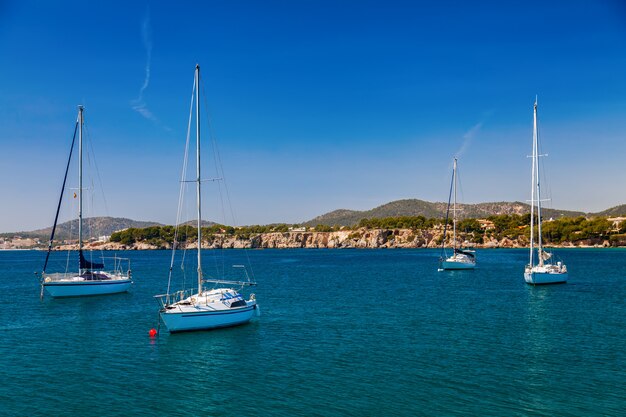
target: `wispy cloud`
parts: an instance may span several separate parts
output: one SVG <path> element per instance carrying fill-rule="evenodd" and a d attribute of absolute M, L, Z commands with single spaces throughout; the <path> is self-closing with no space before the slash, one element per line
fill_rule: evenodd
<path fill-rule="evenodd" d="M 146 50 L 147 58 L 145 69 L 145 77 L 137 98 L 131 101 L 132 108 L 147 119 L 158 123 L 156 116 L 149 110 L 143 97 L 144 93 L 149 86 L 151 70 L 152 41 L 150 19 L 150 14 L 148 9 L 142 23 L 142 38 L 144 46 Z"/>
<path fill-rule="evenodd" d="M 490 118 L 494 114 L 494 110 L 491 109 L 484 112 L 481 120 L 464 133 L 462 137 L 463 138 L 463 142 L 461 146 L 455 155 L 458 159 L 460 157 L 468 150 L 474 139 L 480 132 L 483 126 Z"/>
<path fill-rule="evenodd" d="M 466 151 L 469 147 L 472 141 L 481 129 L 483 125 L 482 121 L 472 126 L 468 131 L 463 134 L 463 142 L 461 146 L 455 155 L 459 159 Z"/>

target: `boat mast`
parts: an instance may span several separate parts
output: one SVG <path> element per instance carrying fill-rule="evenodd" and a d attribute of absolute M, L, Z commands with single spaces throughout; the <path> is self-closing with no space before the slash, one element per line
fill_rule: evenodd
<path fill-rule="evenodd" d="M 197 176 L 196 180 L 197 184 L 197 225 L 198 229 L 197 258 L 198 265 L 197 269 L 198 277 L 198 294 L 202 294 L 202 278 L 201 255 L 201 243 L 202 239 L 201 224 L 201 180 L 200 157 L 200 111 L 199 96 L 200 68 L 197 63 L 195 74 L 196 96 L 196 113 L 197 157 L 196 166 L 197 164 Z"/>
<path fill-rule="evenodd" d="M 536 144 L 537 142 L 537 103 L 535 100 L 534 106 L 533 129 L 533 140 L 532 151 L 531 188 L 531 203 L 530 236 L 530 256 L 529 265 L 533 268 L 533 260 L 534 238 L 534 219 L 535 197 L 535 174 L 537 154 Z"/>
<path fill-rule="evenodd" d="M 538 137 L 537 114 L 537 106 L 538 108 L 537 97 L 534 106 L 534 132 L 535 152 L 537 160 L 535 164 L 536 183 L 537 193 L 537 211 L 538 243 L 538 265 L 543 265 L 544 261 L 543 256 L 541 222 L 542 224 L 541 215 L 541 206 L 540 183 L 538 153 Z"/>
<path fill-rule="evenodd" d="M 456 213 L 457 207 L 456 209 L 457 191 L 457 159 L 455 156 L 454 160 L 453 171 L 453 179 L 454 177 L 453 184 L 454 192 L 453 215 L 453 257 L 457 256 L 456 255 L 456 226 L 457 222 Z"/>
<path fill-rule="evenodd" d="M 83 242 L 82 235 L 82 215 L 83 193 L 83 188 L 82 184 L 83 176 L 83 152 L 82 148 L 83 142 L 83 111 L 84 109 L 82 105 L 79 105 L 78 108 L 79 112 L 78 116 L 79 128 L 79 183 L 78 188 L 79 196 L 79 211 L 78 218 L 79 216 L 78 233 L 78 241 L 79 254 L 83 253 L 82 252 L 82 246 Z M 79 276 L 82 272 L 81 267 L 79 260 Z"/>

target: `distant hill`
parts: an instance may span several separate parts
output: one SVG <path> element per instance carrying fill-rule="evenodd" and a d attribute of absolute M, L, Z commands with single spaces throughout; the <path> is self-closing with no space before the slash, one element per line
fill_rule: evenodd
<path fill-rule="evenodd" d="M 356 224 L 362 219 L 401 216 L 416 216 L 421 215 L 427 218 L 445 218 L 447 203 L 439 202 L 431 202 L 415 199 L 406 199 L 391 202 L 366 211 L 342 209 L 335 210 L 312 219 L 302 224 L 309 226 L 321 225 L 336 226 L 351 226 Z M 157 222 L 140 221 L 124 218 L 101 217 L 84 218 L 84 236 L 89 237 L 98 237 L 104 235 L 110 235 L 116 231 L 129 228 L 143 228 L 153 226 L 164 226 Z M 527 203 L 515 202 L 492 202 L 475 204 L 458 204 L 459 210 L 458 214 L 460 218 L 485 218 L 493 215 L 510 214 L 524 214 L 530 212 L 530 207 Z M 552 218 L 586 216 L 626 216 L 626 203 L 597 213 L 592 213 L 544 208 L 542 211 L 545 218 Z M 77 237 L 78 227 L 77 219 L 58 225 L 54 240 L 64 240 Z M 9 238 L 20 236 L 24 238 L 38 238 L 44 241 L 50 238 L 51 227 L 32 231 L 0 233 L 0 237 Z M 202 220 L 203 227 L 207 227 L 217 224 L 211 221 Z M 184 223 L 192 226 L 196 225 L 196 220 L 191 220 Z"/>
<path fill-rule="evenodd" d="M 109 235 L 116 231 L 132 227 L 137 228 L 142 228 L 152 226 L 162 226 L 162 224 L 155 222 L 137 221 L 125 218 L 101 217 L 83 218 L 83 233 L 85 237 L 96 237 L 104 235 Z M 78 220 L 77 219 L 57 225 L 55 235 L 55 240 L 77 239 L 78 230 Z M 2 233 L 0 236 L 5 237 L 11 237 L 18 235 L 23 237 L 38 238 L 45 240 L 49 239 L 52 227 L 26 232 Z"/>
<path fill-rule="evenodd" d="M 111 235 L 113 232 L 129 228 L 143 228 L 153 226 L 163 226 L 163 224 L 156 222 L 142 221 L 138 221 L 126 218 L 102 217 L 83 218 L 83 232 L 85 237 L 97 237 L 105 235 Z M 58 224 L 54 239 L 58 241 L 77 238 L 78 228 L 78 219 Z M 44 240 L 49 240 L 52 227 L 30 231 L 26 231 L 5 233 L 1 233 L 0 237 L 10 238 L 18 235 L 24 238 L 38 238 Z M 209 227 L 217 223 L 210 221 L 202 220 L 202 227 Z M 197 220 L 190 220 L 181 224 L 185 225 L 196 226 Z"/>
<path fill-rule="evenodd" d="M 622 204 L 597 213 L 593 213 L 594 216 L 605 216 L 609 217 L 626 216 L 626 204 Z"/>
<path fill-rule="evenodd" d="M 346 209 L 335 210 L 303 223 L 308 226 L 322 225 L 337 226 L 349 226 L 357 224 L 361 219 L 370 218 L 379 218 L 401 216 L 423 216 L 427 218 L 445 218 L 447 203 L 439 202 L 431 202 L 415 199 L 406 199 L 394 201 L 366 211 L 344 210 Z M 530 212 L 530 205 L 519 202 L 494 202 L 492 203 L 466 204 L 457 204 L 459 218 L 483 218 L 494 215 L 509 214 L 524 214 Z M 572 217 L 586 215 L 582 212 L 553 209 L 543 209 L 542 213 L 545 218 Z"/>
<path fill-rule="evenodd" d="M 211 221 L 204 220 L 201 220 L 201 226 L 204 227 L 209 227 L 214 225 L 218 223 L 216 223 Z M 190 220 L 180 224 L 183 225 L 187 225 L 195 227 L 197 227 L 197 219 L 193 220 Z"/>
<path fill-rule="evenodd" d="M 350 225 L 355 223 L 359 221 L 363 216 L 364 211 L 359 211 L 342 209 L 338 209 L 322 215 L 302 224 L 309 226 L 314 226 L 319 224 L 326 225 Z"/>

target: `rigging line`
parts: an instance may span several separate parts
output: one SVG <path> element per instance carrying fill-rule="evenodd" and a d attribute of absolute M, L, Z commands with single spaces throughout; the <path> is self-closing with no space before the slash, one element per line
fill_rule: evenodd
<path fill-rule="evenodd" d="M 223 278 L 223 272 L 220 276 L 220 270 L 217 255 L 216 257 L 215 252 L 212 258 L 214 262 L 216 273 L 218 277 L 218 279 L 221 275 Z M 220 254 L 223 262 L 224 256 L 224 251 L 223 247 L 224 241 L 223 237 L 220 244 L 221 247 Z"/>
<path fill-rule="evenodd" d="M 224 176 L 223 168 L 219 157 L 219 153 L 217 145 L 216 137 L 211 120 L 207 99 L 207 95 L 203 84 L 202 87 L 202 95 L 204 102 L 204 106 L 203 108 L 206 116 L 213 154 L 216 178 L 222 178 L 225 186 L 226 182 Z M 224 237 L 222 237 L 220 247 L 220 259 L 222 260 L 221 271 L 217 256 L 213 256 L 216 272 L 218 276 L 225 277 L 225 266 Z M 219 182 L 217 183 L 221 216 L 225 225 L 229 222 L 225 213 L 225 209 L 224 198 L 222 190 L 222 186 Z M 227 194 L 227 202 L 231 208 L 232 213 L 232 206 Z M 234 225 L 236 225 L 235 218 L 231 215 Z"/>
<path fill-rule="evenodd" d="M 185 268 L 186 256 L 188 249 L 188 245 L 190 237 L 190 233 L 192 226 L 188 224 L 183 226 L 184 233 L 184 237 L 185 244 L 183 247 L 181 260 L 180 264 L 180 268 L 182 273 L 182 279 L 181 283 L 183 291 L 186 287 L 186 272 Z M 188 199 L 184 201 L 183 207 L 181 207 L 181 218 L 183 217 L 182 212 L 186 212 L 185 218 L 190 218 L 190 209 Z M 188 194 L 189 183 L 185 182 L 184 184 L 185 188 L 183 196 Z"/>
<path fill-rule="evenodd" d="M 92 214 L 91 218 L 88 219 L 89 235 L 92 237 L 96 237 L 102 231 L 96 230 L 96 222 L 93 216 L 95 213 L 95 188 L 94 178 L 92 174 L 95 169 L 99 187 L 102 197 L 105 210 L 105 215 L 109 216 L 108 206 L 104 193 L 104 189 L 98 167 L 92 140 L 88 127 L 85 123 L 83 126 L 89 149 L 87 153 L 87 159 L 90 173 L 89 178 L 91 185 L 92 192 L 89 201 L 91 205 L 89 209 Z M 103 260 L 104 258 L 104 253 L 102 247 L 99 248 L 100 255 Z M 93 253 L 91 250 L 89 253 L 91 262 L 93 262 Z"/>
<path fill-rule="evenodd" d="M 449 218 L 450 204 L 452 196 L 454 177 L 454 168 L 453 171 L 450 188 L 448 202 L 446 213 L 446 216 L 444 224 L 444 231 L 442 243 L 442 255 L 447 258 L 447 255 L 445 251 L 445 241 L 447 229 L 448 220 Z"/>
<path fill-rule="evenodd" d="M 226 184 L 223 168 L 219 155 L 219 151 L 217 145 L 216 137 L 211 120 L 207 99 L 207 95 L 203 85 L 201 85 L 202 91 L 202 97 L 204 101 L 204 107 L 203 107 L 207 121 L 213 154 L 216 178 L 222 178 L 225 188 Z M 221 269 L 220 269 L 218 257 L 214 254 L 213 258 L 217 275 L 225 278 L 225 253 L 224 244 L 225 236 L 223 236 L 221 240 L 220 249 L 220 258 L 222 262 Z M 221 185 L 218 181 L 218 192 L 221 216 L 225 225 L 229 222 L 228 221 L 225 210 L 224 197 Z M 227 202 L 231 208 L 231 212 L 232 214 L 232 204 L 227 193 Z M 233 225 L 236 225 L 234 215 L 231 215 L 233 221 Z"/>
<path fill-rule="evenodd" d="M 217 257 L 214 257 L 215 262 L 216 266 L 216 271 L 219 277 L 225 278 L 225 250 L 224 248 L 225 234 L 222 238 L 220 250 L 220 258 L 222 262 L 221 269 L 220 271 Z M 217 185 L 221 211 L 222 217 L 224 219 L 224 223 L 227 223 L 226 213 L 225 215 L 224 200 L 221 184 L 218 183 Z"/>
<path fill-rule="evenodd" d="M 189 117 L 183 164 L 181 175 L 181 181 L 179 191 L 179 199 L 178 203 L 176 224 L 172 249 L 171 261 L 170 265 L 168 281 L 167 294 L 170 294 L 172 271 L 175 259 L 177 237 L 180 224 L 180 220 L 184 197 L 185 183 L 188 161 L 188 156 L 193 108 L 194 98 L 194 94 L 196 87 L 195 78 L 194 76 L 191 98 Z"/>
<path fill-rule="evenodd" d="M 544 153 L 543 150 L 540 133 L 540 126 L 538 120 L 537 124 L 538 146 L 538 155 L 542 157 L 542 158 L 538 158 L 538 163 L 540 163 L 540 168 L 541 176 L 540 180 L 542 187 L 543 194 L 548 196 L 548 202 L 545 206 L 548 208 L 554 208 L 551 200 L 552 196 L 551 185 L 547 180 L 547 178 L 551 178 L 552 176 L 548 174 L 546 168 L 549 164 L 548 165 L 544 162 L 545 158 L 543 158 L 548 156 L 548 153 Z"/>
<path fill-rule="evenodd" d="M 464 197 L 464 193 L 463 191 L 461 177 L 459 169 L 457 165 L 457 173 L 456 171 L 457 179 L 457 188 L 461 196 L 460 200 L 463 201 L 465 201 Z M 462 209 L 457 209 L 458 211 L 462 211 Z M 458 201 L 457 204 L 458 205 L 459 205 Z"/>
<path fill-rule="evenodd" d="M 210 115 L 208 108 L 209 108 L 207 100 L 207 95 L 203 84 L 202 87 L 202 95 L 204 102 L 204 109 L 207 120 L 207 122 L 209 129 L 209 136 L 211 139 L 212 146 L 214 151 L 213 155 L 215 164 L 216 177 L 220 178 L 220 172 L 218 164 L 218 160 L 219 156 L 217 153 L 215 137 Z"/>
<path fill-rule="evenodd" d="M 46 268 L 48 263 L 51 250 L 56 229 L 59 213 L 63 199 L 63 195 L 65 188 L 68 174 L 75 141 L 77 131 L 79 122 L 77 121 L 76 123 L 69 155 L 68 160 L 66 167 L 64 178 L 58 204 L 54 222 L 49 242 L 48 250 L 44 264 L 42 274 L 45 273 Z"/>
<path fill-rule="evenodd" d="M 94 231 L 94 225 L 93 212 L 94 214 L 93 206 L 94 208 L 93 199 L 93 180 L 91 176 L 88 176 L 88 182 L 91 186 L 84 189 L 91 191 L 91 192 L 87 194 L 86 203 L 83 208 L 83 213 L 91 214 L 91 217 L 83 217 L 83 222 L 86 224 L 84 236 L 86 234 L 89 242 L 89 238 L 93 237 Z M 87 172 L 91 172 L 91 156 L 88 150 L 86 153 L 87 157 Z M 87 254 L 91 263 L 93 260 L 93 253 L 90 249 Z"/>
<path fill-rule="evenodd" d="M 210 117 L 208 110 L 208 104 L 206 98 L 207 96 L 203 86 L 203 96 L 205 103 L 204 107 L 208 123 L 210 136 L 214 149 L 214 153 L 213 153 L 215 161 L 217 177 L 222 178 L 227 201 L 233 222 L 233 226 L 237 226 L 239 224 L 237 219 L 235 213 L 230 196 L 228 185 L 224 171 L 219 150 Z M 256 281 L 254 272 L 248 251 L 245 248 L 244 250 L 253 280 Z M 218 189 L 220 189 L 220 199 L 221 197 L 221 188 L 218 183 Z M 222 202 L 222 211 L 224 211 L 223 204 Z M 222 244 L 222 250 L 223 248 L 223 242 Z"/>
<path fill-rule="evenodd" d="M 71 215 L 70 225 L 69 238 L 70 243 L 73 239 L 73 235 L 75 227 L 75 223 L 77 226 L 78 220 L 73 220 L 78 216 L 77 209 L 75 205 L 71 204 L 71 200 L 68 200 L 67 205 L 69 207 L 69 211 Z M 65 272 L 67 273 L 69 269 L 69 264 L 71 253 L 71 245 L 69 245 L 67 250 L 66 267 Z"/>
<path fill-rule="evenodd" d="M 182 255 L 180 262 L 180 266 L 182 277 L 181 283 L 183 291 L 186 287 L 186 270 L 185 268 L 186 258 L 190 236 L 190 233 L 196 228 L 190 224 L 186 224 L 182 226 L 185 234 L 185 244 L 183 248 Z M 184 218 L 191 218 L 190 211 L 191 209 L 189 203 L 189 199 L 186 199 L 181 209 L 181 220 L 183 217 L 183 211 L 185 214 Z M 188 195 L 189 191 L 189 187 L 190 183 L 184 182 L 185 189 L 183 195 Z"/>
<path fill-rule="evenodd" d="M 102 196 L 106 215 L 109 216 L 109 212 L 106 197 L 104 193 L 104 189 L 96 158 L 95 153 L 93 146 L 93 141 L 92 141 L 88 127 L 84 124 L 84 129 L 86 133 L 87 139 L 89 146 L 93 159 L 94 167 L 96 172 L 98 183 Z M 92 179 L 92 185 L 93 183 L 93 177 Z"/>

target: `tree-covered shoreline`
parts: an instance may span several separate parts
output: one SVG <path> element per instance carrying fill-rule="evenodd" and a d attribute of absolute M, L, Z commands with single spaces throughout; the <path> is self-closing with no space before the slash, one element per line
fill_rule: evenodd
<path fill-rule="evenodd" d="M 419 216 L 398 216 L 394 217 L 362 219 L 354 226 L 336 226 L 318 225 L 312 228 L 296 224 L 254 225 L 236 227 L 217 224 L 202 228 L 203 241 L 212 244 L 218 239 L 250 240 L 259 235 L 274 233 L 303 233 L 348 231 L 351 239 L 359 239 L 371 230 L 386 230 L 390 231 L 407 230 L 414 232 L 416 236 L 435 231 L 439 232 L 438 239 L 440 244 L 443 238 L 441 234 L 446 220 Z M 580 217 L 544 220 L 542 224 L 544 242 L 548 245 L 575 244 L 582 241 L 597 242 L 607 241 L 614 246 L 622 246 L 626 244 L 626 221 L 616 224 L 605 217 L 588 218 Z M 530 240 L 530 214 L 491 215 L 485 219 L 464 219 L 457 222 L 457 232 L 461 240 L 471 245 L 480 246 L 487 240 L 520 239 Z M 190 225 L 181 225 L 178 230 L 173 226 L 153 226 L 142 228 L 131 228 L 114 232 L 109 241 L 126 245 L 144 243 L 158 247 L 171 247 L 175 240 L 177 245 L 187 245 L 197 240 L 197 228 Z M 448 224 L 450 228 L 453 222 L 449 219 Z"/>

